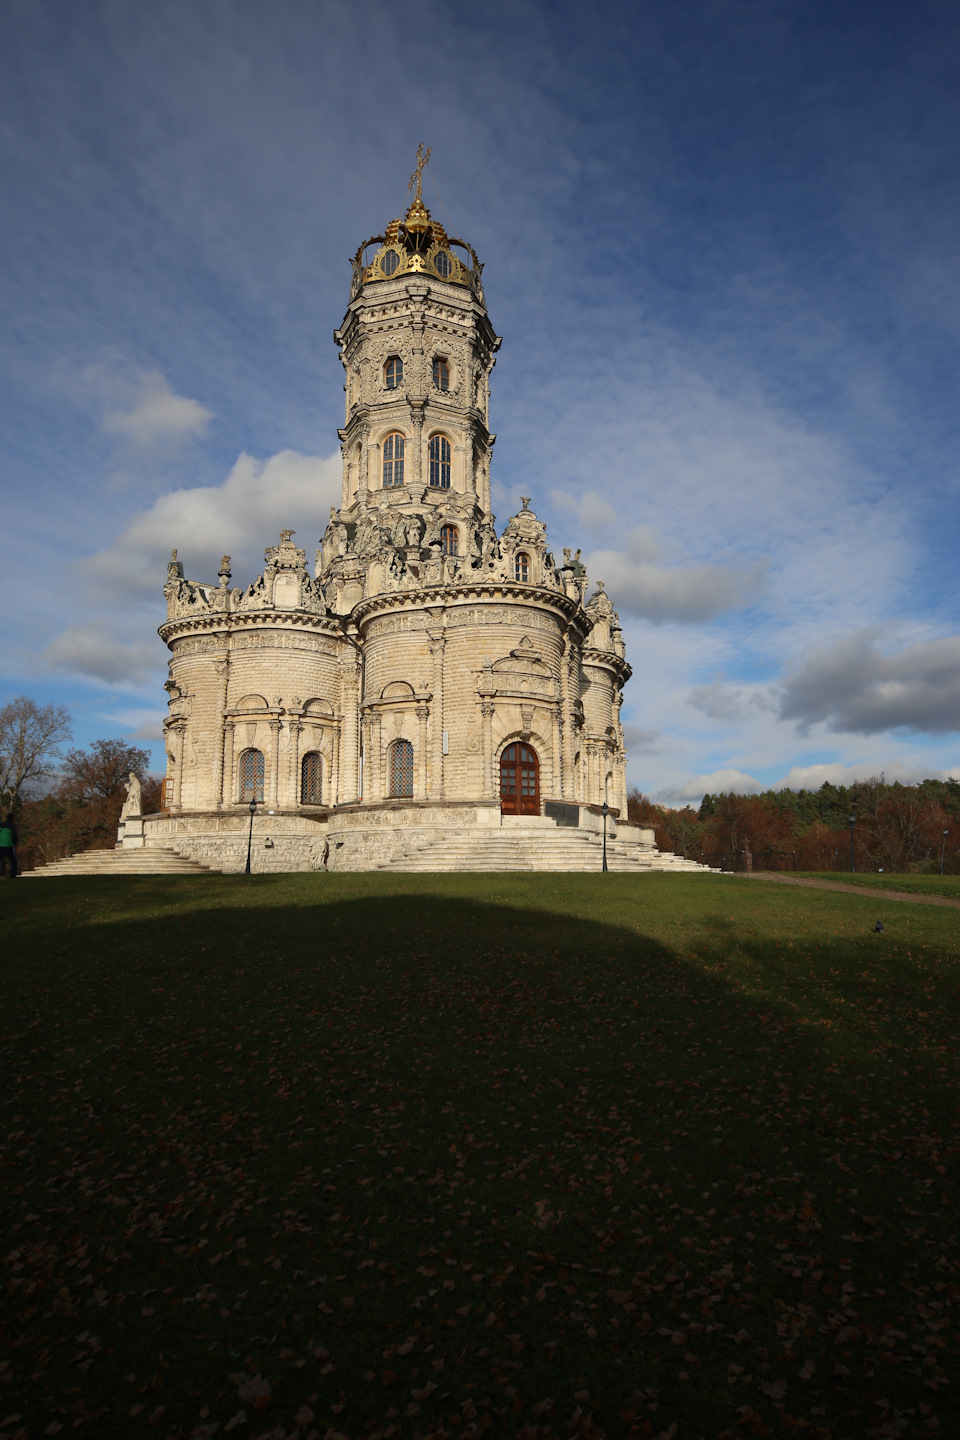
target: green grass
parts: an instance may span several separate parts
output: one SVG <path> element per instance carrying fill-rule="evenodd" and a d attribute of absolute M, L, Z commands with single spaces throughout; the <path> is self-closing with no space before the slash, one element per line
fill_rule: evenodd
<path fill-rule="evenodd" d="M 0 1434 L 24 1439 L 74 1430 L 98 1436 L 538 1436 L 756 1437 L 798 1427 L 817 1438 L 957 1435 L 958 1273 L 958 917 L 954 911 L 717 876 L 286 876 L 32 881 L 5 887 L 0 1009 L 4 1123 L 0 1129 L 5 1288 L 0 1320 Z"/>
<path fill-rule="evenodd" d="M 904 874 L 892 872 L 870 872 L 856 873 L 827 871 L 823 872 L 799 872 L 803 877 L 835 881 L 871 889 L 884 889 L 906 891 L 922 895 L 937 895 L 960 900 L 960 876 L 951 876 Z"/>

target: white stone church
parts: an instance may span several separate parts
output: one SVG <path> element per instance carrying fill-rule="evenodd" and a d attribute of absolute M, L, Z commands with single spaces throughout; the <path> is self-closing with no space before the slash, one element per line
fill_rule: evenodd
<path fill-rule="evenodd" d="M 478 257 L 467 242 L 449 237 L 421 201 L 419 168 L 410 210 L 356 251 L 347 313 L 334 336 L 345 372 L 342 498 L 331 514 L 312 569 L 290 530 L 266 550 L 264 572 L 244 588 L 235 585 L 227 555 L 215 583 L 189 579 L 174 551 L 166 581 L 167 620 L 158 632 L 170 650 L 163 809 L 130 826 L 122 846 L 167 847 L 217 870 L 243 869 L 250 837 L 253 870 L 599 868 L 605 804 L 610 868 L 692 867 L 655 851 L 652 832 L 626 823 L 625 750 L 620 715 L 623 687 L 630 676 L 618 616 L 601 582 L 592 589 L 578 553 L 555 555 L 528 499 L 498 535 L 490 500 L 490 378 L 501 341 L 487 315 Z"/>

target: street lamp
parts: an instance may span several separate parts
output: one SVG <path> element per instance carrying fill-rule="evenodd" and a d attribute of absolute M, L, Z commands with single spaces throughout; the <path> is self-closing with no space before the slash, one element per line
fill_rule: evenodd
<path fill-rule="evenodd" d="M 943 875 L 943 870 L 946 844 L 949 833 L 949 829 L 944 828 L 942 832 L 943 838 L 939 866 L 939 871 L 941 878 Z"/>
<path fill-rule="evenodd" d="M 839 867 L 839 850 L 835 848 L 834 853 L 834 870 L 837 871 Z"/>
<path fill-rule="evenodd" d="M 856 819 L 855 813 L 852 809 L 847 822 L 850 828 L 850 872 L 855 874 L 854 830 Z"/>
<path fill-rule="evenodd" d="M 601 812 L 603 819 L 603 854 L 602 869 L 604 872 L 608 871 L 607 854 L 607 818 L 610 812 L 610 808 L 605 800 L 601 808 Z"/>
<path fill-rule="evenodd" d="M 251 859 L 252 837 L 253 821 L 257 811 L 257 803 L 256 796 L 250 800 L 249 808 L 250 820 L 248 838 L 248 848 L 246 862 L 245 873 L 250 876 L 251 870 Z"/>

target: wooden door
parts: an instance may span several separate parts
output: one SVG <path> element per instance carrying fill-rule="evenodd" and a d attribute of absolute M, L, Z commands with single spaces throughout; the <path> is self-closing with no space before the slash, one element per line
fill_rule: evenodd
<path fill-rule="evenodd" d="M 540 815 L 539 780 L 539 762 L 536 752 L 526 744 L 516 743 L 507 747 L 501 755 L 500 768 L 501 813 L 523 815 Z"/>

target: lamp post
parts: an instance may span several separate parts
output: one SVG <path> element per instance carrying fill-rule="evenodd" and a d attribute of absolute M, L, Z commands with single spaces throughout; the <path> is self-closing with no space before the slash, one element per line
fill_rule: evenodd
<path fill-rule="evenodd" d="M 605 800 L 601 808 L 601 812 L 603 819 L 603 852 L 602 869 L 605 873 L 608 869 L 607 856 L 607 818 L 610 812 L 610 808 Z"/>
<path fill-rule="evenodd" d="M 839 867 L 839 850 L 835 848 L 834 853 L 834 870 L 837 871 Z"/>
<path fill-rule="evenodd" d="M 248 847 L 245 870 L 246 875 L 251 875 L 251 860 L 252 838 L 253 821 L 257 811 L 257 801 L 255 797 L 250 801 L 249 808 L 250 819 L 248 837 Z"/>
<path fill-rule="evenodd" d="M 855 813 L 851 808 L 851 812 L 848 818 L 848 824 L 850 828 L 850 872 L 855 873 L 854 831 L 856 819 Z"/>
<path fill-rule="evenodd" d="M 939 866 L 939 872 L 941 877 L 943 876 L 943 872 L 945 853 L 946 842 L 949 835 L 949 830 L 945 828 L 942 832 L 943 838 L 941 848 L 941 852 Z"/>

